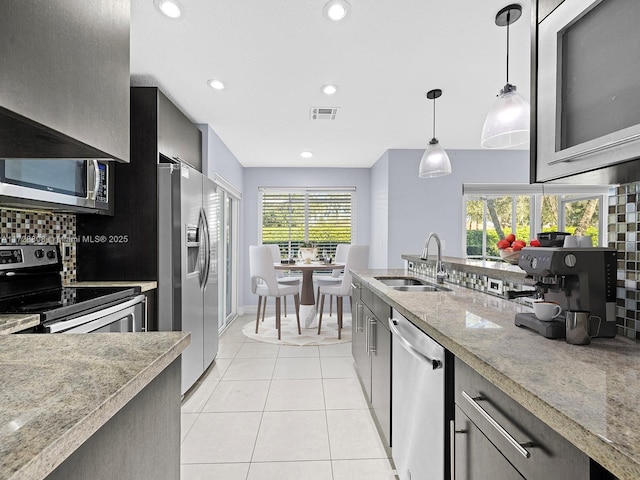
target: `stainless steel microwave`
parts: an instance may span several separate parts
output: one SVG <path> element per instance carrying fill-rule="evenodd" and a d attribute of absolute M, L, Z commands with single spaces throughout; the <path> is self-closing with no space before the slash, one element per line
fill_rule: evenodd
<path fill-rule="evenodd" d="M 638 28 L 640 21 L 640 2 L 636 0 L 565 0 L 538 25 L 537 143 L 536 180 L 547 180 L 595 170 L 640 158 L 640 34 Z"/>
<path fill-rule="evenodd" d="M 109 163 L 93 160 L 63 159 L 0 159 L 0 206 L 39 208 L 58 211 L 113 214 L 113 203 L 111 197 L 112 180 Z"/>

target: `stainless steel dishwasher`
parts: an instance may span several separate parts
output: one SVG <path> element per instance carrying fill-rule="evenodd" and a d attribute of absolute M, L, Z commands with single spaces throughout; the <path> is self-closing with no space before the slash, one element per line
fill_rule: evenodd
<path fill-rule="evenodd" d="M 392 455 L 400 480 L 442 480 L 445 475 L 445 349 L 419 329 L 394 309 L 388 323 L 392 334 Z"/>

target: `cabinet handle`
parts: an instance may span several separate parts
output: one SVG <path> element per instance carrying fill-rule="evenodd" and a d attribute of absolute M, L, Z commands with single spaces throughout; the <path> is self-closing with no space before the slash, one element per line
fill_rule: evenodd
<path fill-rule="evenodd" d="M 477 397 L 473 398 L 464 391 L 462 391 L 462 396 L 498 431 L 520 454 L 526 458 L 530 458 L 531 454 L 522 445 L 531 446 L 531 443 L 520 443 L 516 440 L 496 421 L 478 404 L 476 400 L 482 400 L 484 397 Z"/>
<path fill-rule="evenodd" d="M 455 420 L 450 420 L 449 424 L 450 444 L 450 480 L 455 480 L 455 435 L 456 431 L 455 430 Z"/>
<path fill-rule="evenodd" d="M 369 324 L 371 332 L 370 331 L 369 340 L 371 345 L 370 346 L 369 350 L 371 354 L 376 355 L 377 355 L 377 342 L 375 341 L 376 337 L 376 329 L 377 327 L 376 322 L 377 322 L 375 318 L 369 318 Z"/>
<path fill-rule="evenodd" d="M 370 334 L 369 329 L 370 331 L 369 324 L 369 317 L 367 316 L 366 315 L 364 329 L 365 327 L 365 333 L 366 351 L 368 356 L 370 356 L 370 339 L 369 341 Z"/>
<path fill-rule="evenodd" d="M 354 289 L 360 289 L 361 287 L 360 285 L 356 284 L 355 285 L 352 281 L 351 283 L 351 287 Z"/>
<path fill-rule="evenodd" d="M 363 331 L 362 320 L 362 312 L 363 308 L 362 304 L 358 303 L 356 305 L 356 326 L 357 332 L 361 332 Z"/>

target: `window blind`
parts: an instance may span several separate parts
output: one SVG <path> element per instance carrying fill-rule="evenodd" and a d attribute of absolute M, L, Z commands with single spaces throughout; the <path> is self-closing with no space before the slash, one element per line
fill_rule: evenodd
<path fill-rule="evenodd" d="M 309 242 L 318 247 L 319 253 L 334 256 L 337 243 L 352 243 L 354 189 L 345 190 L 279 189 L 261 188 L 261 231 L 263 244 L 279 244 L 282 257 L 295 257 L 300 246 L 305 242 Z"/>

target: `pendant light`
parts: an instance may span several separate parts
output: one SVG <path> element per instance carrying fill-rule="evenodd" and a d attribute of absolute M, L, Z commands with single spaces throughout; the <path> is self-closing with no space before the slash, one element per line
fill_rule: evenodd
<path fill-rule="evenodd" d="M 435 99 L 442 95 L 442 90 L 438 89 L 428 91 L 426 97 L 434 101 L 433 104 L 433 136 L 423 154 L 420 162 L 419 173 L 419 178 L 429 178 L 447 175 L 451 173 L 451 168 L 450 159 L 435 137 L 436 114 L 435 111 Z"/>
<path fill-rule="evenodd" d="M 520 4 L 512 4 L 503 8 L 496 14 L 495 25 L 507 27 L 506 85 L 500 91 L 498 98 L 487 115 L 482 132 L 481 145 L 485 148 L 507 148 L 527 143 L 529 139 L 530 105 L 516 90 L 516 86 L 509 83 L 509 26 L 520 18 L 523 9 Z"/>

